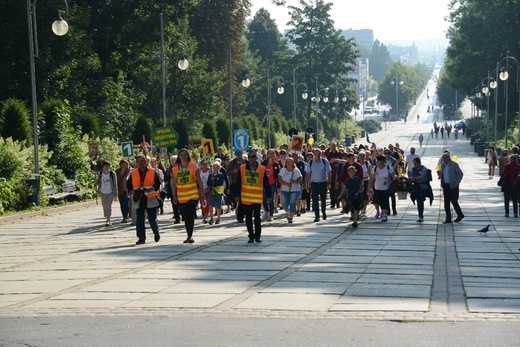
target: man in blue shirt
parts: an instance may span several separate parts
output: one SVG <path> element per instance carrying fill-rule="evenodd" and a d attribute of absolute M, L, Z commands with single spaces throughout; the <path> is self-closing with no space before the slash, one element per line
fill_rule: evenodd
<path fill-rule="evenodd" d="M 321 206 L 322 216 L 325 221 L 327 217 L 326 212 L 326 202 L 327 190 L 330 189 L 332 168 L 328 160 L 321 157 L 322 151 L 317 148 L 313 150 L 314 158 L 309 161 L 308 165 L 308 169 L 306 173 L 306 189 L 311 191 L 313 208 L 315 215 L 314 223 L 320 221 L 320 214 L 319 201 L 321 201 Z"/>

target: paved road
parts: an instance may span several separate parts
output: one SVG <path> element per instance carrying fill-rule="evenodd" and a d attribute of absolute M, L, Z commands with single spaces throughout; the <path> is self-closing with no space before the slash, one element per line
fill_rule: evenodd
<path fill-rule="evenodd" d="M 231 214 L 224 215 L 222 224 L 209 226 L 197 222 L 194 245 L 182 244 L 185 234 L 183 226 L 171 224 L 171 210 L 160 216 L 161 240 L 155 244 L 149 232 L 146 246 L 135 246 L 135 230 L 126 223 L 104 228 L 101 206 L 91 202 L 29 218 L 0 219 L 0 317 L 80 317 L 203 317 L 253 319 L 259 318 L 355 320 L 414 322 L 505 321 L 520 322 L 520 232 L 517 219 L 503 217 L 502 196 L 494 180 L 489 180 L 483 159 L 476 156 L 466 139 L 430 139 L 428 135 L 433 120 L 442 121 L 440 113 L 425 113 L 430 102 L 422 95 L 406 123 L 388 123 L 388 130 L 369 136 L 378 146 L 399 142 L 403 148 L 418 147 L 418 134 L 423 133 L 426 140 L 418 151 L 427 167 L 434 168 L 442 151 L 447 147 L 456 156 L 465 174 L 461 187 L 461 205 L 466 217 L 460 224 L 442 225 L 444 215 L 438 180 L 433 182 L 435 197 L 432 206 L 427 206 L 423 225 L 416 223 L 417 210 L 410 200 L 398 200 L 398 214 L 384 224 L 374 218 L 372 208 L 356 230 L 338 210 L 330 210 L 327 221 L 312 223 L 313 215 L 306 213 L 289 225 L 280 213 L 274 221 L 263 224 L 263 244 L 248 244 L 244 225 L 235 223 Z M 477 234 L 477 230 L 489 223 L 492 230 L 486 235 Z M 414 118 L 417 113 L 422 114 L 419 122 Z"/>

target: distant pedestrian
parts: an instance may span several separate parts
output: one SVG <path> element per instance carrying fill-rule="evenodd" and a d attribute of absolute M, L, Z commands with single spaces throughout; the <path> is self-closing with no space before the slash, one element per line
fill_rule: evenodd
<path fill-rule="evenodd" d="M 518 216 L 518 202 L 519 192 L 513 190 L 513 185 L 515 181 L 519 176 L 520 172 L 520 165 L 518 162 L 518 154 L 514 154 L 509 157 L 510 162 L 504 166 L 501 172 L 501 176 L 507 176 L 508 180 L 507 186 L 502 186 L 501 190 L 504 194 L 504 199 L 505 217 L 509 217 L 509 201 L 512 200 L 514 217 L 517 218 Z"/>
<path fill-rule="evenodd" d="M 216 219 L 215 224 L 220 224 L 220 218 L 222 210 L 222 201 L 224 193 L 226 180 L 224 175 L 221 171 L 221 164 L 219 160 L 215 160 L 213 164 L 211 172 L 207 180 L 207 185 L 209 189 L 209 213 L 210 217 L 209 224 L 212 225 L 214 212 L 216 212 Z"/>
<path fill-rule="evenodd" d="M 266 172 L 266 167 L 258 163 L 255 151 L 251 150 L 248 153 L 248 161 L 240 167 L 240 175 L 238 176 L 237 183 L 240 187 L 239 195 L 235 198 L 237 202 L 243 205 L 245 220 L 249 238 L 248 243 L 261 242 L 261 221 L 260 210 L 265 196 L 268 203 L 271 198 L 271 187 Z"/>
<path fill-rule="evenodd" d="M 419 136 L 418 141 L 419 139 L 420 147 L 422 147 L 422 145 L 424 138 L 422 134 L 422 132 Z"/>
<path fill-rule="evenodd" d="M 144 155 L 139 155 L 136 159 L 136 163 L 137 167 L 132 171 L 131 178 L 127 183 L 127 188 L 133 195 L 133 202 L 136 206 L 136 231 L 138 239 L 136 245 L 144 244 L 146 239 L 145 226 L 145 213 L 148 217 L 148 220 L 154 234 L 154 239 L 157 243 L 160 239 L 157 215 L 157 209 L 159 205 L 157 198 L 159 194 L 161 183 L 157 173 L 153 168 L 147 166 L 148 160 Z"/>
<path fill-rule="evenodd" d="M 322 157 L 322 153 L 321 149 L 317 148 L 313 150 L 314 158 L 309 160 L 306 175 L 307 190 L 311 192 L 312 196 L 312 204 L 315 215 L 314 223 L 320 221 L 320 202 L 321 204 L 322 219 L 327 220 L 326 207 L 326 194 L 331 185 L 331 173 L 332 169 L 328 160 Z"/>
<path fill-rule="evenodd" d="M 413 166 L 410 178 L 415 181 L 419 188 L 419 192 L 412 192 L 411 197 L 412 201 L 417 200 L 417 208 L 419 216 L 418 223 L 422 223 L 424 220 L 424 202 L 426 199 L 426 197 L 430 197 L 430 205 L 433 198 L 433 193 L 429 182 L 428 175 L 428 169 L 421 164 L 421 159 L 417 157 L 413 159 Z"/>
<path fill-rule="evenodd" d="M 440 131 L 441 135 L 441 138 L 444 138 L 444 134 L 445 130 L 444 125 L 443 127 L 441 127 Z"/>
<path fill-rule="evenodd" d="M 110 162 L 105 160 L 102 164 L 102 171 L 99 172 L 97 182 L 98 192 L 100 195 L 103 208 L 104 216 L 106 219 L 106 227 L 111 226 L 111 216 L 112 202 L 116 200 L 118 196 L 117 179 L 115 171 L 110 170 L 111 164 Z"/>
<path fill-rule="evenodd" d="M 339 193 L 339 198 L 345 198 L 346 202 L 345 207 L 348 209 L 346 213 L 351 212 L 351 219 L 353 222 L 352 226 L 355 228 L 358 226 L 359 211 L 363 209 L 363 198 L 364 186 L 363 182 L 356 174 L 356 167 L 352 166 L 347 167 L 348 176 L 342 184 L 342 190 L 340 194 Z"/>
<path fill-rule="evenodd" d="M 459 196 L 459 186 L 463 177 L 463 173 L 457 162 L 452 161 L 449 153 L 445 153 L 442 155 L 441 176 L 441 184 L 443 189 L 444 201 L 444 206 L 446 217 L 444 224 L 448 223 L 452 223 L 451 210 L 451 206 L 452 204 L 458 217 L 453 222 L 460 222 L 465 217 L 458 202 Z"/>
<path fill-rule="evenodd" d="M 488 151 L 487 153 L 486 160 L 488 164 L 488 173 L 489 179 L 493 179 L 494 177 L 495 170 L 498 164 L 498 157 L 496 153 L 495 148 L 494 146 L 490 146 Z"/>
<path fill-rule="evenodd" d="M 129 162 L 125 159 L 121 159 L 119 163 L 119 168 L 115 171 L 117 179 L 118 197 L 119 202 L 122 215 L 122 223 L 126 223 L 130 220 L 128 220 L 130 208 L 129 201 L 129 196 L 127 188 L 127 181 L 129 177 L 130 173 L 130 168 Z"/>
<path fill-rule="evenodd" d="M 410 150 L 410 154 L 407 155 L 405 161 L 405 170 L 407 174 L 408 177 L 411 177 L 413 166 L 414 168 L 413 160 L 420 157 L 417 153 L 416 155 L 416 151 L 414 147 L 411 147 Z"/>
<path fill-rule="evenodd" d="M 278 176 L 278 182 L 281 187 L 281 199 L 283 208 L 286 212 L 286 216 L 288 223 L 293 223 L 293 218 L 296 213 L 296 203 L 301 192 L 301 188 L 300 184 L 302 180 L 302 175 L 300 171 L 296 166 L 292 157 L 288 157 L 284 168 L 282 168 Z"/>
<path fill-rule="evenodd" d="M 389 190 L 391 182 L 397 178 L 391 166 L 385 162 L 385 156 L 377 156 L 377 164 L 372 169 L 370 175 L 368 192 L 373 195 L 373 202 L 376 206 L 376 209 L 381 209 L 381 214 L 376 213 L 376 218 L 381 218 L 381 222 L 387 222 L 390 209 L 389 198 Z"/>
<path fill-rule="evenodd" d="M 193 235 L 195 220 L 195 211 L 198 204 L 199 194 L 203 193 L 202 183 L 200 177 L 199 170 L 194 162 L 192 162 L 189 153 L 186 149 L 181 149 L 178 154 L 175 164 L 172 168 L 171 182 L 172 198 L 178 205 L 184 220 L 187 236 L 186 240 L 182 243 L 194 243 Z"/>

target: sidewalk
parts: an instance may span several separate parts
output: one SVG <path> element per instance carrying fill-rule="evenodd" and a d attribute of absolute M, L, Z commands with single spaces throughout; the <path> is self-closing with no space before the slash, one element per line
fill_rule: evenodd
<path fill-rule="evenodd" d="M 118 204 L 113 205 L 114 227 L 104 227 L 102 208 L 92 203 L 77 205 L 78 209 L 7 222 L 0 220 L 0 316 L 62 315 L 129 316 L 176 316 L 333 318 L 407 321 L 520 320 L 520 235 L 517 218 L 503 218 L 502 195 L 494 180 L 487 180 L 487 165 L 474 154 L 467 140 L 430 139 L 428 135 L 434 115 L 423 112 L 420 123 L 389 123 L 388 130 L 369 136 L 377 145 L 399 142 L 404 150 L 415 145 L 426 167 L 434 169 L 444 148 L 449 148 L 464 172 L 460 201 L 466 218 L 459 224 L 443 225 L 444 214 L 438 180 L 433 181 L 435 199 L 432 206 L 426 206 L 424 224 L 418 224 L 416 207 L 409 200 L 398 200 L 398 214 L 385 223 L 375 219 L 372 207 L 358 228 L 353 230 L 347 216 L 339 215 L 339 210 L 328 210 L 328 220 L 313 223 L 314 213 L 306 213 L 288 225 L 282 213 L 277 214 L 275 221 L 263 224 L 262 244 L 248 244 L 244 225 L 236 223 L 230 214 L 225 214 L 220 225 L 206 226 L 197 220 L 193 245 L 182 244 L 186 234 L 183 225 L 173 225 L 170 206 L 166 203 L 165 215 L 160 216 L 161 240 L 154 244 L 151 229 L 147 229 L 147 244 L 135 247 L 135 229 L 128 224 L 118 224 Z M 488 235 L 480 235 L 477 230 L 491 223 Z M 425 138 L 422 148 L 418 148 L 418 135 L 422 132 Z"/>

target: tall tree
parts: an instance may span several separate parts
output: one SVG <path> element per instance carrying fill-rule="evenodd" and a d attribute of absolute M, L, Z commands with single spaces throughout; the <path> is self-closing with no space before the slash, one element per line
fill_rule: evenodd
<path fill-rule="evenodd" d="M 455 90 L 464 95 L 471 95 L 472 89 L 487 77 L 487 72 L 496 68 L 496 63 L 506 56 L 508 50 L 515 58 L 520 59 L 520 45 L 518 39 L 520 35 L 520 1 L 512 0 L 487 1 L 483 0 L 454 0 L 451 4 L 450 18 L 451 26 L 447 35 L 450 41 L 450 45 L 447 50 L 447 55 L 445 63 L 448 82 Z M 509 85 L 510 96 L 509 94 L 510 109 L 518 109 L 518 93 L 514 92 L 517 88 L 515 78 L 510 78 Z M 500 111 L 505 105 L 501 101 L 498 106 Z M 511 70 L 509 74 L 515 76 L 515 71 Z M 510 64 L 513 69 L 517 68 L 514 63 Z"/>
<path fill-rule="evenodd" d="M 327 3 L 323 0 L 311 1 L 299 0 L 300 7 L 289 6 L 291 18 L 288 24 L 294 28 L 287 33 L 288 39 L 294 44 L 296 52 L 293 65 L 297 72 L 297 75 L 303 77 L 311 92 L 316 88 L 315 82 L 319 79 L 318 89 L 337 85 L 341 89 L 347 89 L 349 81 L 345 77 L 358 56 L 353 38 L 346 40 L 341 34 L 341 30 L 335 29 L 330 14 L 332 3 Z M 309 96 L 307 106 L 307 119 L 310 119 L 312 101 Z"/>
<path fill-rule="evenodd" d="M 369 55 L 370 68 L 370 72 L 374 80 L 379 81 L 383 79 L 387 70 L 390 66 L 392 62 L 389 51 L 385 45 L 376 39 Z"/>
<path fill-rule="evenodd" d="M 250 51 L 253 53 L 257 54 L 261 57 L 263 61 L 270 60 L 272 61 L 274 53 L 280 49 L 280 45 L 281 35 L 274 20 L 271 17 L 269 12 L 263 8 L 260 8 L 248 25 L 245 36 L 248 42 Z"/>

